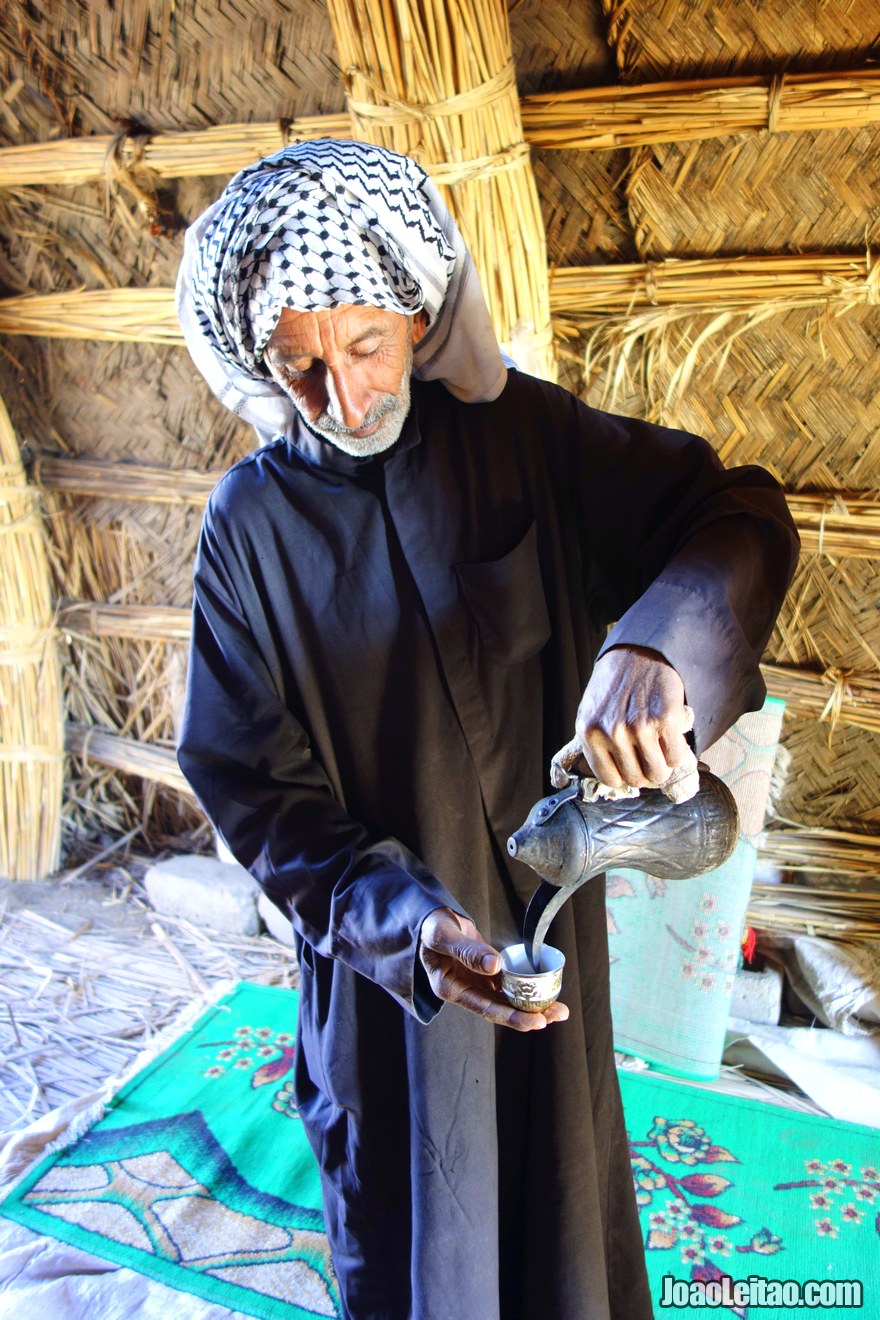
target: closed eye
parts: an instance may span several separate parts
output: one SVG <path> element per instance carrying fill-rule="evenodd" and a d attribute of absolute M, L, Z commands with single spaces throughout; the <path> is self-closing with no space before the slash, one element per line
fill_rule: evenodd
<path fill-rule="evenodd" d="M 312 359 L 305 362 L 302 366 L 296 367 L 285 366 L 281 368 L 281 373 L 286 380 L 293 382 L 303 379 L 314 372 L 318 364 L 317 359 Z"/>

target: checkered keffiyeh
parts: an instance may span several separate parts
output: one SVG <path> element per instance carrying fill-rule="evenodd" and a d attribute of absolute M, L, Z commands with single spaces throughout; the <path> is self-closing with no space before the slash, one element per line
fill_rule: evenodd
<path fill-rule="evenodd" d="M 191 355 L 222 402 L 256 426 L 261 438 L 288 433 L 295 409 L 268 372 L 262 357 L 284 307 L 309 312 L 349 304 L 370 305 L 405 315 L 425 311 L 429 332 L 415 350 L 414 375 L 439 380 L 466 402 L 495 398 L 503 386 L 505 374 L 472 261 L 429 176 L 408 157 L 353 141 L 321 140 L 289 147 L 238 173 L 220 198 L 188 231 L 178 286 L 178 312 Z"/>

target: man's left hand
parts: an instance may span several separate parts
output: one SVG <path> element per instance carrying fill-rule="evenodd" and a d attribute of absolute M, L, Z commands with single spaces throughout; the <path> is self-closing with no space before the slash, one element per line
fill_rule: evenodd
<path fill-rule="evenodd" d="M 570 1012 L 565 1005 L 555 1001 L 542 1012 L 525 1012 L 517 1009 L 502 997 L 497 981 L 501 968 L 501 959 L 497 951 L 486 943 L 471 920 L 447 908 L 438 908 L 428 914 L 421 927 L 419 954 L 433 991 L 440 999 L 457 1004 L 495 1024 L 526 1032 L 545 1028 L 551 1024 L 567 1020 Z"/>
<path fill-rule="evenodd" d="M 676 767 L 694 758 L 685 736 L 691 719 L 685 708 L 685 689 L 679 674 L 659 653 L 646 648 L 622 646 L 607 651 L 596 664 L 577 713 L 576 731 L 583 755 L 593 775 L 602 783 L 614 787 L 657 787 L 667 781 Z"/>

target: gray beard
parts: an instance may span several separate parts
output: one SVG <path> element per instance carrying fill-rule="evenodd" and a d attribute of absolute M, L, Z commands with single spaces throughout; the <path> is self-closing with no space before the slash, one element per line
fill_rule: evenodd
<path fill-rule="evenodd" d="M 370 426 L 379 421 L 379 426 L 371 435 L 359 436 L 325 413 L 316 421 L 306 422 L 310 429 L 348 455 L 357 458 L 369 457 L 387 451 L 398 441 L 410 408 L 411 398 L 410 384 L 413 355 L 411 336 L 407 339 L 404 367 L 398 393 L 382 395 L 364 420 L 363 426 Z"/>

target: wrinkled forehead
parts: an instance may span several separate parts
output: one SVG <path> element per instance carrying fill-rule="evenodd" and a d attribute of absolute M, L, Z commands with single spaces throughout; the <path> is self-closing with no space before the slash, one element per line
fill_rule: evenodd
<path fill-rule="evenodd" d="M 282 309 L 277 325 L 268 343 L 264 356 L 270 368 L 296 365 L 298 361 L 319 359 L 327 362 L 353 356 L 369 356 L 382 349 L 396 349 L 403 345 L 411 318 L 402 314 L 363 305 L 344 305 L 337 308 L 315 312 L 302 312 L 286 308 Z"/>

